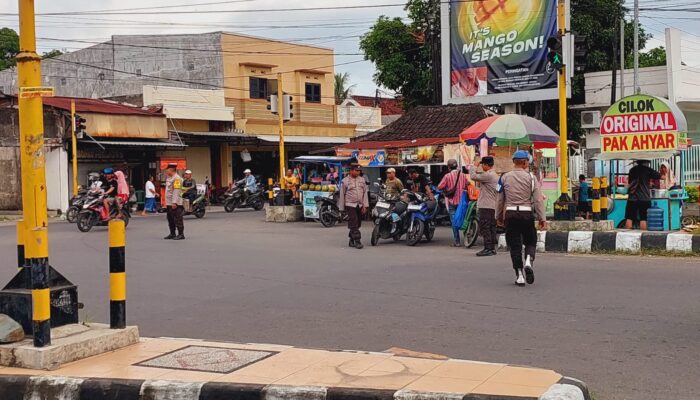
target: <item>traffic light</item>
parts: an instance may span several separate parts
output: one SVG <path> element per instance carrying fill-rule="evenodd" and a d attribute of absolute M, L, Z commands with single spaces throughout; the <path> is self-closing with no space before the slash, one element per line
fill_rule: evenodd
<path fill-rule="evenodd" d="M 580 72 L 584 72 L 586 67 L 587 61 L 588 46 L 587 41 L 587 37 L 584 35 L 574 35 L 574 67 L 575 71 Z"/>
<path fill-rule="evenodd" d="M 547 41 L 547 46 L 549 50 L 547 56 L 548 61 L 551 67 L 561 72 L 564 66 L 562 54 L 562 46 L 561 35 L 560 35 L 550 37 Z"/>
<path fill-rule="evenodd" d="M 292 102 L 293 98 L 291 95 L 284 94 L 283 97 L 283 119 L 284 121 L 288 121 L 292 119 L 293 118 L 293 114 L 292 112 L 293 106 Z"/>
<path fill-rule="evenodd" d="M 277 94 L 272 94 L 268 97 L 267 102 L 268 100 L 267 109 L 273 114 L 277 114 L 278 112 L 278 101 Z"/>
<path fill-rule="evenodd" d="M 82 137 L 85 132 L 86 134 L 86 119 L 75 113 L 74 118 L 74 130 L 77 137 Z"/>

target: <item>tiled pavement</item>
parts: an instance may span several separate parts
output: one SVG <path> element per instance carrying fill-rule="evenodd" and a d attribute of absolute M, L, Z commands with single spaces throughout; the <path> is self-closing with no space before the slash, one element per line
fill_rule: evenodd
<path fill-rule="evenodd" d="M 181 339 L 142 338 L 140 343 L 126 348 L 64 365 L 59 370 L 45 371 L 11 368 L 0 368 L 0 375 L 21 375 L 90 378 L 162 380 L 196 382 L 222 382 L 244 384 L 308 386 L 394 390 L 406 390 L 426 392 L 494 395 L 537 399 L 563 378 L 560 374 L 550 370 L 460 360 L 410 357 L 386 353 L 305 349 L 277 345 L 210 342 Z"/>

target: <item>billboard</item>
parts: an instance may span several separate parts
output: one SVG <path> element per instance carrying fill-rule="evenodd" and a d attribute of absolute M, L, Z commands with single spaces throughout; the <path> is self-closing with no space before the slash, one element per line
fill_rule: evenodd
<path fill-rule="evenodd" d="M 557 81 L 559 72 L 548 66 L 547 57 L 547 39 L 557 35 L 557 0 L 451 0 L 442 4 L 442 21 L 449 21 L 449 29 L 443 29 L 442 57 L 443 103 L 461 103 L 478 102 L 486 104 L 511 103 L 552 99 L 558 98 Z M 565 40 L 563 46 L 565 62 L 570 58 L 570 40 Z"/>
<path fill-rule="evenodd" d="M 678 110 L 666 100 L 646 95 L 632 95 L 621 99 L 610 107 L 601 121 L 600 129 L 602 153 L 650 152 L 659 152 L 681 150 L 687 149 L 687 131 L 685 119 Z"/>

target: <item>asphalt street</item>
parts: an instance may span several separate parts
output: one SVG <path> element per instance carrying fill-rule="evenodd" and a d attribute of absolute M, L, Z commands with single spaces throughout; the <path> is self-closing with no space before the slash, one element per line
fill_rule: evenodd
<path fill-rule="evenodd" d="M 339 348 L 381 351 L 394 346 L 468 359 L 546 367 L 587 382 L 599 399 L 700 399 L 697 383 L 700 367 L 700 263 L 697 259 L 683 258 L 541 255 L 536 262 L 536 285 L 520 288 L 513 286 L 514 275 L 505 252 L 485 260 L 474 257 L 475 251 L 448 247 L 451 234 L 446 227 L 438 230 L 435 242 L 410 248 L 401 243 L 386 242 L 360 250 L 347 248 L 346 228 L 323 228 L 319 223 L 265 224 L 263 212 L 239 211 L 232 214 L 213 212 L 201 220 L 186 218 L 187 241 L 162 241 L 167 230 L 164 216 L 135 217 L 127 230 L 128 323 L 139 325 L 143 336 L 187 337 L 244 342 L 261 342 L 325 348 Z M 50 225 L 50 263 L 79 286 L 80 300 L 86 304 L 81 319 L 94 322 L 108 322 L 108 247 L 106 227 L 82 234 L 74 225 L 58 221 Z M 15 271 L 14 225 L 0 225 L 1 284 L 6 284 Z M 368 238 L 371 223 L 362 227 Z"/>

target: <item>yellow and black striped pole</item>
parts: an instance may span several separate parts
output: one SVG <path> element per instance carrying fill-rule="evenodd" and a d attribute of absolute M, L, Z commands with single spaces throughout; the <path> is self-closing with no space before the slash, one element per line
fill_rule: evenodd
<path fill-rule="evenodd" d="M 30 238 L 35 239 L 28 242 L 29 249 L 28 253 L 32 255 L 31 257 L 26 259 L 26 266 L 30 268 L 31 281 L 32 285 L 32 309 L 33 343 L 35 347 L 43 347 L 51 344 L 50 329 L 50 316 L 51 318 L 50 305 L 49 273 L 48 252 L 48 232 L 46 228 L 34 228 L 30 234 Z"/>
<path fill-rule="evenodd" d="M 126 327 L 126 284 L 125 261 L 125 246 L 126 242 L 125 221 L 118 219 L 114 219 L 109 222 L 109 261 L 110 283 L 110 328 L 115 329 L 122 329 Z"/>
<path fill-rule="evenodd" d="M 593 177 L 592 180 L 592 219 L 597 222 L 600 221 L 601 202 L 600 183 L 600 179 L 597 177 Z"/>
<path fill-rule="evenodd" d="M 18 220 L 16 226 L 17 250 L 17 265 L 20 270 L 25 267 L 25 238 L 24 240 L 25 232 L 24 234 L 25 229 L 24 220 Z"/>
<path fill-rule="evenodd" d="M 608 181 L 607 177 L 601 177 L 601 220 L 608 220 Z"/>
<path fill-rule="evenodd" d="M 272 178 L 268 178 L 268 195 L 269 205 L 272 206 L 273 204 L 273 182 L 274 182 Z"/>

